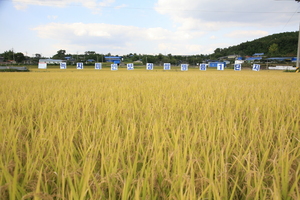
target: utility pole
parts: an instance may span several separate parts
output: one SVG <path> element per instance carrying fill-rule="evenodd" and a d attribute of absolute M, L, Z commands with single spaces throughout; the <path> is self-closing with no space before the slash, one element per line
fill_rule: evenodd
<path fill-rule="evenodd" d="M 299 28 L 298 39 L 298 43 L 297 56 L 297 60 L 296 65 L 297 69 L 299 69 L 299 65 L 300 53 L 300 25 L 299 23 Z M 300 0 L 294 0 L 297 1 L 299 4 Z"/>
<path fill-rule="evenodd" d="M 12 48 L 13 61 L 15 61 L 14 54 L 14 49 Z"/>
<path fill-rule="evenodd" d="M 298 42 L 297 57 L 297 61 L 296 65 L 297 69 L 299 69 L 299 65 L 300 53 L 300 23 L 299 25 L 299 29 L 298 38 Z"/>

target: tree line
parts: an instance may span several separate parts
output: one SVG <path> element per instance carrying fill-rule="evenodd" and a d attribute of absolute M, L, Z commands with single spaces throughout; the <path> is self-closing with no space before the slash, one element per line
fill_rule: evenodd
<path fill-rule="evenodd" d="M 134 53 L 128 53 L 130 54 L 123 55 L 119 57 L 122 57 L 122 62 L 125 63 L 129 63 L 136 62 L 137 64 L 142 63 L 140 64 L 153 63 L 160 65 L 164 63 L 170 63 L 173 65 L 178 65 L 184 63 L 195 65 L 204 61 L 209 56 L 203 54 L 199 55 L 187 55 L 189 56 L 181 55 L 174 55 L 170 54 L 166 55 L 161 54 L 155 55 L 140 54 Z M 59 50 L 56 54 L 51 57 L 54 59 L 59 59 L 66 60 L 70 64 L 77 62 L 84 62 L 88 64 L 93 64 L 90 62 L 105 62 L 105 57 L 108 56 L 112 56 L 110 53 L 106 54 L 99 54 L 94 51 L 87 51 L 83 54 L 69 54 L 64 50 Z M 119 56 L 120 55 L 113 55 L 115 56 Z"/>
<path fill-rule="evenodd" d="M 248 41 L 235 46 L 231 46 L 226 48 L 217 48 L 210 57 L 217 58 L 229 55 L 251 56 L 255 53 L 264 53 L 268 57 L 273 57 L 278 56 L 282 57 L 291 56 L 297 56 L 297 51 L 298 37 L 299 31 L 293 32 L 287 32 L 276 34 L 271 35 L 257 39 L 252 41 Z"/>

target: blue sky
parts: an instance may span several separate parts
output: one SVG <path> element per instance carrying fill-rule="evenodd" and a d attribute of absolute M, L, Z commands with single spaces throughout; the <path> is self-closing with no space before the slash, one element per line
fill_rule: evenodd
<path fill-rule="evenodd" d="M 95 51 L 99 53 L 117 55 L 123 55 L 131 53 L 152 54 L 170 54 L 177 55 L 210 54 L 217 48 L 224 48 L 276 33 L 295 31 L 299 30 L 300 14 L 300 4 L 293 0 L 256 0 L 248 1 L 242 0 L 238 1 L 220 0 L 130 0 L 0 0 L 0 53 L 13 49 L 16 52 L 21 52 L 29 56 L 39 53 L 46 57 L 52 57 L 58 50 L 63 49 L 72 54 L 82 54 L 86 51 Z"/>

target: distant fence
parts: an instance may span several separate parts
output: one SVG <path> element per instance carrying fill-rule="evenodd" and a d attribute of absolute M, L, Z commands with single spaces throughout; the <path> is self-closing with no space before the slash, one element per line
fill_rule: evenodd
<path fill-rule="evenodd" d="M 17 71 L 23 72 L 30 71 L 25 67 L 19 67 L 5 66 L 0 66 L 0 71 L 10 72 Z"/>
<path fill-rule="evenodd" d="M 296 67 L 290 66 L 278 66 L 274 67 L 267 67 L 271 70 L 296 70 Z"/>

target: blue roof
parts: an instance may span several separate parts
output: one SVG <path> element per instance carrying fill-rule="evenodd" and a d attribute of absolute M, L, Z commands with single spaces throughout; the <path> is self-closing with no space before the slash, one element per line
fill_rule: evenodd
<path fill-rule="evenodd" d="M 263 59 L 261 58 L 263 57 L 248 57 L 250 58 L 246 58 L 246 61 L 259 60 Z"/>
<path fill-rule="evenodd" d="M 226 66 L 226 62 L 214 61 L 216 62 L 211 62 L 207 63 L 209 64 L 209 67 L 217 67 L 219 63 L 220 64 L 224 64 L 224 66 Z"/>
<path fill-rule="evenodd" d="M 267 58 L 267 60 L 280 60 L 281 61 L 286 60 L 290 59 L 288 60 L 292 60 L 292 57 L 274 57 L 270 58 Z"/>
<path fill-rule="evenodd" d="M 118 56 L 105 56 L 106 63 L 107 62 L 112 62 L 116 64 L 120 64 L 122 59 L 122 57 Z"/>
<path fill-rule="evenodd" d="M 123 57 L 117 56 L 105 56 L 105 58 L 117 59 L 121 59 Z"/>
<path fill-rule="evenodd" d="M 297 57 L 293 57 L 292 60 L 292 62 L 297 62 Z"/>

